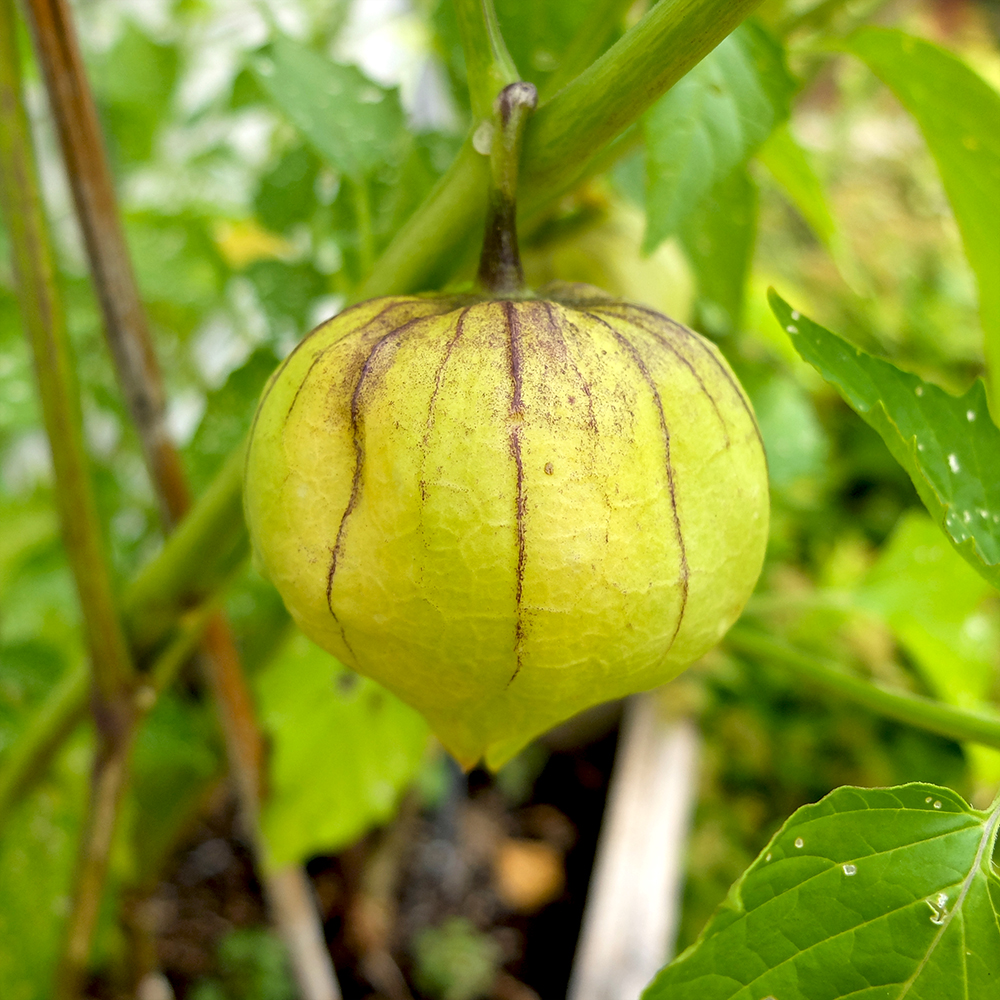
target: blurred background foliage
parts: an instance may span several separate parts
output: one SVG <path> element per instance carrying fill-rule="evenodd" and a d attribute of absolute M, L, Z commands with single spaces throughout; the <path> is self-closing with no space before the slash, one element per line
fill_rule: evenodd
<path fill-rule="evenodd" d="M 617 156 L 522 231 L 529 281 L 584 280 L 665 311 L 715 337 L 752 395 L 769 455 L 773 510 L 768 563 L 748 614 L 782 637 L 891 684 L 972 706 L 996 701 L 1000 643 L 999 597 L 947 545 L 880 439 L 797 356 L 766 305 L 767 286 L 863 347 L 956 392 L 984 371 L 976 285 L 934 161 L 913 119 L 866 66 L 837 46 L 859 24 L 885 24 L 940 44 L 1000 89 L 1000 6 L 986 0 L 766 0 L 756 15 L 675 87 L 618 143 Z M 264 380 L 305 331 L 346 304 L 399 227 L 448 166 L 471 123 L 455 15 L 446 0 L 92 0 L 74 5 L 119 189 L 128 238 L 167 382 L 170 427 L 197 493 L 244 436 Z M 680 945 L 687 944 L 772 831 L 793 809 L 842 783 L 887 784 L 919 779 L 952 785 L 983 806 L 1000 782 L 1000 754 L 937 739 L 823 697 L 785 672 L 729 653 L 723 645 L 674 684 L 673 703 L 702 720 L 706 749 Z M 371 826 L 388 820 L 413 780 L 431 798 L 441 767 L 419 717 L 368 681 L 358 680 L 291 630 L 276 593 L 247 566 L 226 597 L 271 745 L 270 792 L 263 825 L 277 858 L 293 862 L 346 848 Z M 50 691 L 83 661 L 78 609 L 53 510 L 50 462 L 14 296 L 5 238 L 0 231 L 0 763 Z M 111 368 L 37 72 L 30 67 L 30 101 L 83 395 L 85 427 L 116 571 L 126 581 L 162 544 L 154 500 Z M 88 732 L 82 724 L 26 798 L 1 819 L 0 850 L 0 993 L 8 1000 L 42 997 L 58 940 L 88 770 Z M 221 739 L 196 684 L 184 676 L 147 720 L 136 752 L 134 784 L 113 872 L 101 958 L 108 962 L 127 947 L 112 901 L 148 890 L 222 774 Z M 640 16 L 646 3 L 496 1 L 501 27 L 521 73 L 550 95 Z M 223 940 L 217 972 L 189 995 L 199 997 L 285 997 L 280 958 L 244 930 Z M 472 996 L 441 963 L 460 952 L 473 980 L 500 960 L 472 929 L 454 923 L 416 944 L 417 980 L 430 996 Z M 502 791 L 538 772 L 520 761 Z M 457 260 L 454 281 L 468 280 L 470 262 Z"/>

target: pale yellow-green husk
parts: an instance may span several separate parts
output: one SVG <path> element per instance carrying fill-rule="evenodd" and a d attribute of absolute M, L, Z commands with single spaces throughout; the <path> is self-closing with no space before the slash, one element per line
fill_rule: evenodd
<path fill-rule="evenodd" d="M 260 403 L 248 455 L 245 507 L 256 552 L 302 631 L 347 664 L 385 685 L 425 715 L 441 740 L 462 764 L 500 766 L 534 736 L 589 705 L 662 684 L 716 643 L 738 616 L 760 574 L 767 534 L 768 500 L 765 458 L 750 407 L 726 361 L 707 340 L 658 314 L 571 288 L 565 301 L 492 301 L 413 297 L 375 300 L 351 309 L 315 330 L 275 374 Z"/>

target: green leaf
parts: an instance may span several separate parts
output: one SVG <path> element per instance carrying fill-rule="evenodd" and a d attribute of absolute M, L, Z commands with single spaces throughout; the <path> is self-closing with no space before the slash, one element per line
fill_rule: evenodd
<path fill-rule="evenodd" d="M 737 169 L 714 185 L 693 211 L 686 215 L 680 227 L 680 239 L 697 279 L 698 289 L 696 326 L 715 337 L 735 332 L 741 323 L 746 283 L 751 263 L 756 234 L 758 201 L 757 188 L 745 169 Z"/>
<path fill-rule="evenodd" d="M 927 509 L 960 554 L 994 587 L 1000 587 L 1000 431 L 990 418 L 984 384 L 979 380 L 959 398 L 859 349 L 795 311 L 772 289 L 769 293 L 770 306 L 801 356 L 831 382 L 855 411 L 880 434 L 894 457 L 907 471 Z"/>
<path fill-rule="evenodd" d="M 354 841 L 369 828 L 392 817 L 401 792 L 415 776 L 427 749 L 428 729 L 421 716 L 372 681 L 353 674 L 297 631 L 266 669 L 255 679 L 261 722 L 271 742 L 268 795 L 262 814 L 262 829 L 270 849 L 270 862 L 276 866 L 299 862 L 321 851 L 335 851 Z"/>
<path fill-rule="evenodd" d="M 646 144 L 647 200 L 648 220 L 644 248 L 648 253 L 680 228 L 706 195 L 752 155 L 777 124 L 787 118 L 795 83 L 785 64 L 782 47 L 761 27 L 750 22 L 740 26 L 650 109 L 642 119 Z"/>
<path fill-rule="evenodd" d="M 940 531 L 922 511 L 912 510 L 903 515 L 877 560 L 853 596 L 858 606 L 881 617 L 890 626 L 898 642 L 904 648 L 935 695 L 959 707 L 988 711 L 994 707 L 992 695 L 997 679 L 995 652 L 1000 644 L 1000 615 L 993 602 L 984 601 L 993 590 L 948 544 Z M 963 748 L 979 781 L 985 784 L 1000 781 L 1000 752 L 968 742 Z"/>
<path fill-rule="evenodd" d="M 822 185 L 806 153 L 796 141 L 786 124 L 776 127 L 757 152 L 757 158 L 767 169 L 823 245 L 831 250 L 836 232 L 836 225 Z"/>
<path fill-rule="evenodd" d="M 644 1000 L 847 1000 L 944 1000 L 993 997 L 1000 977 L 1000 882 L 991 863 L 1000 809 L 987 813 L 971 809 L 957 793 L 933 785 L 914 784 L 887 789 L 838 788 L 818 803 L 800 808 L 786 823 L 733 888 L 696 943 L 662 971 L 643 994 Z"/>
<path fill-rule="evenodd" d="M 322 157 L 335 168 L 353 180 L 359 181 L 384 165 L 397 163 L 402 155 L 407 134 L 397 92 L 379 87 L 354 67 L 331 62 L 310 48 L 281 36 L 265 54 L 258 57 L 253 64 L 254 73 L 261 86 Z"/>
<path fill-rule="evenodd" d="M 967 256 L 979 284 L 980 308 L 989 371 L 997 384 L 992 391 L 993 403 L 1000 404 L 1000 208 L 1000 94 L 957 57 L 935 45 L 895 30 L 865 27 L 845 42 L 847 49 L 862 59 L 891 89 L 916 120 L 935 159 L 960 230 Z"/>
<path fill-rule="evenodd" d="M 984 599 L 992 592 L 988 584 L 950 548 L 936 527 L 921 511 L 912 510 L 903 516 L 854 598 L 864 608 L 881 616 L 889 623 L 938 696 L 955 704 L 985 707 L 995 682 L 994 652 L 996 635 L 981 607 Z"/>
<path fill-rule="evenodd" d="M 68 906 L 77 847 L 77 838 L 85 807 L 90 752 L 86 735 L 81 732 L 64 748 L 43 780 L 6 818 L 0 842 L 0 995 L 6 1000 L 47 1000 L 53 996 L 53 977 Z"/>

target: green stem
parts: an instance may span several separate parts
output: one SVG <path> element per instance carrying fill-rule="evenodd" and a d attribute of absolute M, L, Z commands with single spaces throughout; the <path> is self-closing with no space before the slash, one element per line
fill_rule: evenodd
<path fill-rule="evenodd" d="M 516 228 L 516 201 L 520 153 L 525 126 L 537 102 L 537 91 L 533 84 L 516 81 L 504 88 L 496 98 L 490 166 L 490 180 L 486 224 L 478 277 L 479 287 L 493 295 L 518 295 L 524 289 L 524 276 L 519 253 Z"/>
<path fill-rule="evenodd" d="M 357 223 L 359 270 L 362 277 L 367 276 L 371 271 L 374 261 L 374 241 L 372 228 L 371 207 L 367 182 L 364 177 L 350 180 L 352 199 L 355 211 L 355 218 Z"/>
<path fill-rule="evenodd" d="M 520 78 L 502 37 L 492 0 L 454 0 L 454 6 L 465 57 L 470 99 L 476 124 L 491 117 L 494 99 L 502 89 Z"/>
<path fill-rule="evenodd" d="M 935 700 L 880 686 L 847 672 L 838 666 L 798 650 L 746 626 L 738 625 L 727 634 L 726 641 L 731 648 L 760 659 L 765 662 L 787 668 L 828 690 L 844 696 L 882 715 L 958 741 L 970 741 L 1000 749 L 1000 714 L 979 712 L 954 706 Z"/>
<path fill-rule="evenodd" d="M 541 96 L 546 100 L 567 85 L 589 66 L 603 51 L 613 32 L 619 28 L 634 0 L 598 0 L 590 8 L 580 27 L 566 49 L 556 69 L 545 82 Z"/>
<path fill-rule="evenodd" d="M 22 101 L 21 73 L 12 0 L 0 0 L 0 199 L 12 249 L 14 277 L 24 325 L 33 354 L 44 419 L 52 453 L 56 487 L 54 491 L 66 547 L 82 609 L 95 686 L 100 697 L 110 702 L 132 678 L 133 666 L 115 604 L 110 572 L 83 440 L 80 401 L 74 376 L 69 340 L 57 286 L 51 244 L 41 202 L 27 116 Z"/>
<path fill-rule="evenodd" d="M 524 219 L 571 186 L 584 175 L 593 156 L 643 114 L 645 110 L 732 31 L 759 4 L 760 0 L 660 0 L 648 14 L 587 70 L 536 111 L 526 129 L 521 167 L 519 210 Z M 383 253 L 359 290 L 358 299 L 417 291 L 446 276 L 446 267 L 458 257 L 472 221 L 482 218 L 486 207 L 486 164 L 472 149 L 471 142 L 466 142 L 452 166 Z"/>
<path fill-rule="evenodd" d="M 213 481 L 167 541 L 159 554 L 144 567 L 124 592 L 123 613 L 133 647 L 143 656 L 154 648 L 168 635 L 184 609 L 199 605 L 217 591 L 230 574 L 247 557 L 248 539 L 242 512 L 242 484 L 245 443 L 233 451 Z"/>

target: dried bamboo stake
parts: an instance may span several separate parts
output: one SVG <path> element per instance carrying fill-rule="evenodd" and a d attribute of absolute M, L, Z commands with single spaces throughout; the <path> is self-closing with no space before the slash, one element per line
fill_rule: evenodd
<path fill-rule="evenodd" d="M 635 1000 L 670 956 L 678 924 L 687 835 L 696 795 L 699 734 L 691 721 L 665 721 L 655 692 L 628 700 L 568 993 L 569 1000 Z"/>
<path fill-rule="evenodd" d="M 160 502 L 163 521 L 168 529 L 177 523 L 191 504 L 179 454 L 166 430 L 162 378 L 124 235 L 93 97 L 86 74 L 67 0 L 26 0 L 26 5 L 53 112 L 116 371 Z M 221 719 L 229 759 L 245 819 L 261 862 L 264 849 L 258 829 L 263 741 L 232 634 L 224 617 L 218 613 L 208 623 L 203 644 L 203 668 Z M 308 1000 L 336 1000 L 340 993 L 305 874 L 301 869 L 271 873 L 263 863 L 262 879 L 278 929 L 287 943 L 303 996 Z M 312 924 L 310 934 L 301 929 Z"/>

